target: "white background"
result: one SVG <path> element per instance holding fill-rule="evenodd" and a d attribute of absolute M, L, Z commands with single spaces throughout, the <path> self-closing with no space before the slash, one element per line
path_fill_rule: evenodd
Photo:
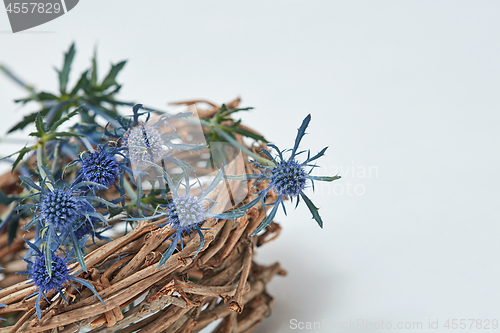
<path fill-rule="evenodd" d="M 499 223 L 500 175 L 499 141 L 500 63 L 500 2 L 496 1 L 166 1 L 85 1 L 63 17 L 23 33 L 11 34 L 6 13 L 0 9 L 0 61 L 37 87 L 56 91 L 56 74 L 52 67 L 61 65 L 63 52 L 75 40 L 77 51 L 72 81 L 89 63 L 94 45 L 98 45 L 101 73 L 108 69 L 109 62 L 130 59 L 117 81 L 125 83 L 120 97 L 164 109 L 167 102 L 191 98 L 208 98 L 220 104 L 241 95 L 244 105 L 257 108 L 242 118 L 246 124 L 262 132 L 280 147 L 290 147 L 302 119 L 310 112 L 313 120 L 302 146 L 316 152 L 328 144 L 327 155 L 319 161 L 323 173 L 339 173 L 344 177 L 334 186 L 320 186 L 312 197 L 325 221 L 323 231 L 314 223 L 305 205 L 277 217 L 284 229 L 279 239 L 259 250 L 256 260 L 264 264 L 279 261 L 288 272 L 287 278 L 276 277 L 268 289 L 276 301 L 273 314 L 257 332 L 290 332 L 290 320 L 344 322 L 360 319 L 376 322 L 424 322 L 438 319 L 442 332 L 445 319 L 500 319 Z M 0 76 L 0 130 L 2 134 L 24 115 L 35 109 L 35 105 L 20 109 L 11 102 L 25 93 Z M 1 156 L 14 150 L 8 146 L 1 146 Z M 360 172 L 371 167 L 371 175 Z"/>

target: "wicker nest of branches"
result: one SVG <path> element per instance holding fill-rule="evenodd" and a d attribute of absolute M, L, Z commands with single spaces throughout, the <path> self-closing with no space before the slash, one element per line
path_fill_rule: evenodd
<path fill-rule="evenodd" d="M 324 155 L 327 147 L 315 154 L 298 148 L 311 119 L 310 114 L 304 118 L 291 149 L 282 150 L 265 140 L 263 136 L 233 117 L 252 108 L 239 108 L 240 99 L 221 105 L 202 100 L 174 103 L 183 109 L 176 113 L 157 110 L 115 99 L 122 86 L 115 81 L 125 62 L 114 64 L 103 79 L 99 81 L 95 56 L 89 69 L 83 72 L 74 87 L 67 87 L 75 48 L 72 44 L 58 73 L 59 83 L 58 92 L 37 91 L 2 65 L 0 70 L 28 91 L 28 97 L 16 101 L 23 104 L 34 102 L 41 107 L 12 127 L 9 133 L 31 126 L 35 130 L 29 134 L 35 142 L 10 155 L 0 158 L 12 163 L 12 172 L 0 176 L 0 328 L 0 332 L 198 332 L 204 329 L 225 333 L 252 332 L 271 312 L 274 300 L 265 290 L 273 276 L 286 274 L 279 264 L 263 266 L 253 261 L 255 250 L 278 236 L 282 227 L 273 221 L 279 209 L 286 210 L 284 201 L 305 205 L 318 225 L 324 226 L 318 210 L 304 191 L 316 181 L 332 181 L 341 177 L 312 175 L 317 159 Z M 117 107 L 133 110 L 126 115 L 120 113 Z"/>
<path fill-rule="evenodd" d="M 39 305 L 42 310 L 41 318 L 37 317 L 35 309 L 36 298 L 31 296 L 38 288 L 23 275 L 15 274 L 26 269 L 26 263 L 22 260 L 28 249 L 24 239 L 33 239 L 36 232 L 19 229 L 13 239 L 6 228 L 0 235 L 0 264 L 3 268 L 3 278 L 0 282 L 0 304 L 6 305 L 0 311 L 0 315 L 15 325 L 1 328 L 0 332 L 75 332 L 84 327 L 90 332 L 198 332 L 213 323 L 219 322 L 212 332 L 251 332 L 271 313 L 273 298 L 266 292 L 266 286 L 274 276 L 286 274 L 277 262 L 269 267 L 260 265 L 253 261 L 255 249 L 276 238 L 280 231 L 280 226 L 272 221 L 263 233 L 255 235 L 256 230 L 266 217 L 266 210 L 260 200 L 242 216 L 235 219 L 207 218 L 202 227 L 204 242 L 202 249 L 196 253 L 200 243 L 199 235 L 185 237 L 184 246 L 171 256 L 163 266 L 157 265 L 163 254 L 173 242 L 172 236 L 175 231 L 168 225 L 161 226 L 166 218 L 162 217 L 137 222 L 134 228 L 128 233 L 113 236 L 111 240 L 88 241 L 84 258 L 86 272 L 77 261 L 68 267 L 75 276 L 87 281 L 94 286 L 101 299 L 96 298 L 92 291 L 77 282 L 67 285 L 63 292 L 68 303 L 54 291 L 42 298 Z M 16 168 L 13 173 L 7 173 L 0 177 L 0 188 L 4 194 L 17 194 L 22 191 L 19 172 Z M 253 200 L 266 185 L 252 180 L 245 183 L 249 194 L 241 206 Z M 245 153 L 237 168 L 248 174 L 256 172 Z M 221 192 L 213 201 L 226 206 L 231 206 L 230 197 Z M 221 108 L 213 103 L 213 109 L 200 112 L 200 117 L 209 119 Z M 260 148 L 267 148 L 265 142 L 260 145 L 244 146 L 250 151 L 265 157 Z M 106 221 L 115 226 L 126 224 L 121 214 Z M 267 205 L 276 202 L 276 194 L 269 190 L 264 201 Z M 239 99 L 227 104 L 229 108 L 237 108 Z M 235 137 L 241 145 L 246 145 L 237 133 Z M 21 218 L 21 224 L 30 222 Z M 189 105 L 200 101 L 184 102 Z"/>

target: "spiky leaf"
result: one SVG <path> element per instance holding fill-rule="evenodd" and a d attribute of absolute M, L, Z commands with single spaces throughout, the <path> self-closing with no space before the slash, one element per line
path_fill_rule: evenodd
<path fill-rule="evenodd" d="M 313 217 L 321 228 L 323 228 L 323 222 L 320 215 L 319 214 L 319 210 L 306 195 L 302 192 L 300 194 L 302 198 L 306 204 L 311 213 L 312 213 Z"/>
<path fill-rule="evenodd" d="M 309 114 L 303 121 L 299 129 L 298 128 L 297 138 L 296 136 L 294 147 L 291 154 L 292 158 L 294 157 L 297 150 L 308 126 L 311 119 L 311 115 Z"/>
<path fill-rule="evenodd" d="M 107 89 L 113 85 L 116 84 L 116 77 L 121 70 L 122 70 L 126 63 L 126 61 L 122 61 L 122 62 L 112 66 L 108 74 L 103 81 L 100 86 L 100 90 L 103 91 Z"/>
<path fill-rule="evenodd" d="M 76 44 L 72 43 L 67 53 L 65 53 L 64 57 L 64 61 L 62 69 L 58 71 L 59 77 L 60 93 L 65 94 L 66 93 L 70 70 L 71 70 L 71 65 L 75 55 L 75 45 Z"/>

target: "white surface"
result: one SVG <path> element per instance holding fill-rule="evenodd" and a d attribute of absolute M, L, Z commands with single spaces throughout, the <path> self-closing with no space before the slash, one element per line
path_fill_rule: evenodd
<path fill-rule="evenodd" d="M 377 322 L 424 322 L 439 320 L 440 332 L 446 319 L 499 319 L 499 206 L 500 160 L 499 156 L 500 26 L 498 1 L 209 1 L 170 2 L 162 1 L 134 2 L 85 0 L 65 16 L 23 34 L 0 33 L 0 60 L 37 87 L 56 88 L 56 75 L 51 65 L 61 66 L 62 54 L 73 40 L 78 44 L 74 67 L 79 73 L 88 63 L 97 42 L 102 74 L 110 61 L 130 60 L 118 80 L 125 83 L 120 97 L 160 108 L 170 101 L 201 97 L 223 103 L 241 94 L 245 106 L 253 106 L 257 109 L 243 117 L 245 124 L 258 129 L 281 147 L 292 146 L 296 130 L 306 113 L 312 113 L 312 124 L 302 146 L 316 151 L 329 144 L 327 156 L 319 160 L 325 171 L 334 172 L 336 168 L 343 177 L 336 185 L 337 196 L 322 185 L 312 197 L 325 220 L 325 228 L 320 231 L 304 205 L 288 217 L 278 216 L 284 230 L 278 240 L 259 250 L 257 260 L 266 264 L 279 260 L 290 275 L 275 279 L 268 290 L 276 299 L 274 313 L 257 332 L 290 332 L 290 320 L 345 322 L 361 319 Z M 21 117 L 11 100 L 24 94 L 5 79 L 0 77 L 1 133 Z M 0 9 L 0 31 L 9 31 L 6 13 Z M 349 183 L 351 191 L 364 189 L 364 195 L 347 195 Z M 373 170 L 370 177 L 356 174 L 364 168 Z"/>

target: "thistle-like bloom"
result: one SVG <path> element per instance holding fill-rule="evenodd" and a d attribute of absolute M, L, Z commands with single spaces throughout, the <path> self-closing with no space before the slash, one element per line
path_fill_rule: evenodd
<path fill-rule="evenodd" d="M 32 254 L 29 259 L 23 258 L 28 264 L 27 270 L 18 274 L 28 274 L 28 278 L 32 280 L 34 284 L 37 288 L 37 292 L 31 296 L 37 295 L 35 306 L 38 319 L 42 314 L 40 304 L 42 297 L 49 303 L 47 295 L 52 292 L 59 293 L 63 300 L 67 303 L 63 290 L 68 283 L 77 289 L 72 283 L 72 281 L 79 283 L 89 288 L 99 299 L 104 305 L 103 301 L 92 284 L 86 280 L 77 277 L 71 274 L 68 268 L 69 255 L 62 257 L 55 253 L 55 251 L 43 249 L 43 251 L 50 254 L 51 264 L 46 261 L 46 257 L 37 246 L 26 240 L 24 241 L 29 245 Z"/>
<path fill-rule="evenodd" d="M 31 209 L 35 214 L 32 220 L 22 228 L 28 231 L 31 227 L 36 226 L 42 240 L 48 244 L 54 242 L 58 245 L 72 245 L 75 252 L 76 258 L 84 270 L 86 270 L 85 264 L 83 260 L 83 249 L 86 239 L 77 237 L 77 232 L 82 226 L 85 220 L 98 219 L 107 225 L 107 222 L 103 215 L 97 212 L 92 202 L 97 202 L 105 205 L 109 207 L 116 207 L 115 205 L 90 193 L 86 193 L 81 189 L 85 189 L 90 186 L 103 189 L 105 187 L 96 183 L 83 181 L 79 183 L 79 177 L 71 185 L 63 184 L 61 186 L 53 180 L 50 170 L 44 169 L 48 176 L 38 184 L 34 183 L 32 179 L 22 176 L 20 177 L 22 181 L 37 192 L 28 197 L 34 198 L 35 203 L 31 204 L 20 205 L 17 209 Z"/>
<path fill-rule="evenodd" d="M 270 185 L 278 194 L 290 197 L 297 197 L 305 189 L 308 175 L 303 166 L 294 160 L 283 160 L 271 169 L 271 175 L 270 177 L 271 181 Z"/>
<path fill-rule="evenodd" d="M 78 197 L 74 195 L 73 191 L 62 188 L 56 188 L 51 191 L 47 191 L 40 196 L 40 203 L 38 211 L 38 215 L 44 225 L 53 227 L 57 231 L 61 232 L 66 229 L 73 229 L 77 226 L 73 226 L 77 221 L 80 216 L 79 212 L 88 210 L 89 206 L 86 201 L 78 200 Z"/>
<path fill-rule="evenodd" d="M 165 152 L 164 146 L 164 142 L 159 131 L 154 126 L 149 123 L 144 124 L 140 124 L 127 130 L 123 136 L 123 140 L 122 144 L 127 148 L 127 156 L 133 165 L 140 168 L 148 167 L 150 162 L 157 163 L 161 160 Z"/>
<path fill-rule="evenodd" d="M 261 181 L 269 182 L 269 186 L 265 189 L 259 192 L 259 196 L 249 203 L 239 209 L 248 209 L 260 201 L 265 208 L 264 200 L 268 192 L 272 190 L 278 195 L 276 202 L 269 204 L 274 206 L 269 214 L 255 231 L 255 234 L 259 232 L 268 226 L 274 218 L 280 205 L 282 206 L 285 213 L 284 199 L 288 198 L 297 200 L 296 207 L 302 197 L 319 226 L 323 228 L 323 222 L 316 207 L 303 191 L 308 187 L 310 182 L 314 191 L 314 181 L 332 181 L 340 178 L 340 176 L 315 176 L 311 175 L 312 170 L 317 166 L 310 163 L 323 156 L 328 147 L 326 147 L 313 157 L 310 156 L 310 151 L 308 151 L 307 158 L 302 162 L 297 161 L 297 156 L 306 151 L 297 151 L 301 141 L 310 122 L 311 117 L 309 114 L 303 121 L 298 131 L 294 146 L 289 157 L 285 158 L 283 154 L 291 150 L 281 150 L 273 144 L 267 145 L 272 148 L 277 152 L 277 156 L 272 156 L 270 152 L 265 149 L 262 150 L 271 162 L 267 165 L 263 165 L 255 161 L 252 162 L 260 169 L 261 174 L 246 175 L 247 178 L 252 178 L 257 179 L 257 183 Z M 227 179 L 239 179 L 236 177 L 228 176 Z"/>
<path fill-rule="evenodd" d="M 108 188 L 115 183 L 122 173 L 122 167 L 116 158 L 117 151 L 108 147 L 107 146 L 98 146 L 95 151 L 88 151 L 80 155 L 81 171 L 84 180 L 102 185 Z"/>
<path fill-rule="evenodd" d="M 142 169 L 150 166 L 150 163 L 158 163 L 162 158 L 165 153 L 164 141 L 160 132 L 153 124 L 149 123 L 150 112 L 138 112 L 143 108 L 142 104 L 136 104 L 133 108 L 133 112 L 132 119 L 118 117 L 117 122 L 122 126 L 119 128 L 115 128 L 112 134 L 108 129 L 109 123 L 106 125 L 105 134 L 111 137 L 121 139 L 122 145 L 125 149 L 126 156 L 132 165 L 137 169 Z M 143 115 L 147 116 L 145 122 L 141 123 L 138 118 Z"/>
<path fill-rule="evenodd" d="M 116 118 L 121 127 L 114 129 L 113 133 L 108 130 L 109 124 L 105 127 L 105 134 L 111 137 L 120 139 L 124 148 L 126 149 L 126 155 L 132 166 L 139 170 L 145 169 L 151 166 L 151 163 L 157 164 L 163 159 L 172 160 L 171 154 L 174 149 L 191 151 L 206 148 L 205 144 L 200 145 L 192 144 L 176 143 L 180 138 L 175 132 L 175 128 L 169 124 L 169 120 L 174 120 L 185 119 L 193 113 L 187 112 L 172 115 L 163 114 L 156 123 L 149 122 L 150 114 L 148 111 L 138 112 L 145 107 L 141 104 L 136 104 L 133 108 L 133 116 L 124 118 Z M 160 126 L 167 126 L 174 130 L 173 134 L 160 133 Z M 146 114 L 145 122 L 140 122 L 138 118 Z"/>
<path fill-rule="evenodd" d="M 201 195 L 195 196 L 190 193 L 191 187 L 189 183 L 189 176 L 188 172 L 184 171 L 184 183 L 180 182 L 175 184 L 171 177 L 159 166 L 154 166 L 162 172 L 171 190 L 172 200 L 166 206 L 162 207 L 163 212 L 153 216 L 141 219 L 129 218 L 131 219 L 124 219 L 133 221 L 154 219 L 165 216 L 167 217 L 167 222 L 159 226 L 169 225 L 176 232 L 166 240 L 173 239 L 169 247 L 160 260 L 159 266 L 164 265 L 176 249 L 180 241 L 182 250 L 183 246 L 183 236 L 189 235 L 191 237 L 192 232 L 196 231 L 200 237 L 200 244 L 194 256 L 195 258 L 203 247 L 204 243 L 204 238 L 202 225 L 207 218 L 230 219 L 235 219 L 245 215 L 246 211 L 236 210 L 226 213 L 211 213 L 216 203 L 206 196 L 217 187 L 223 177 L 223 173 L 220 169 L 211 184 L 205 189 L 201 188 Z M 186 188 L 181 194 L 179 191 L 181 185 Z"/>

